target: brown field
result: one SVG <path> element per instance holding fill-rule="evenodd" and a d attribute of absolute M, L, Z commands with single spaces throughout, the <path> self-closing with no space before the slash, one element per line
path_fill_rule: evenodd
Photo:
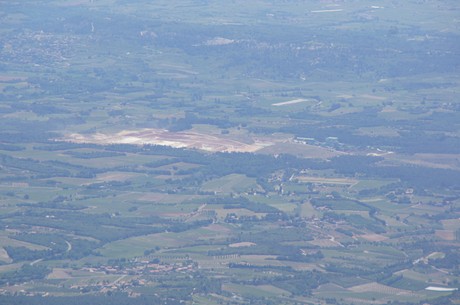
<path fill-rule="evenodd" d="M 349 290 L 356 293 L 374 292 L 388 294 L 401 295 L 405 295 L 412 294 L 412 292 L 405 290 L 391 287 L 373 282 L 374 283 L 370 283 L 354 286 L 347 289 Z"/>
<path fill-rule="evenodd" d="M 458 229 L 460 229 L 460 219 L 447 219 L 445 220 L 441 220 L 441 221 L 443 225 L 444 229 L 448 230 L 452 230 L 454 231 Z"/>
<path fill-rule="evenodd" d="M 288 153 L 302 157 L 309 158 L 327 159 L 344 154 L 329 148 L 326 148 L 313 145 L 294 143 L 287 140 L 281 141 L 280 142 L 278 138 L 273 140 L 273 145 L 268 146 L 261 149 L 257 152 L 269 154 L 275 154 Z"/>
<path fill-rule="evenodd" d="M 10 272 L 14 270 L 20 269 L 23 264 L 24 263 L 14 263 L 12 264 L 0 265 L 0 274 L 6 272 Z"/>
<path fill-rule="evenodd" d="M 344 292 L 347 290 L 341 286 L 331 283 L 327 283 L 329 284 L 324 284 L 319 286 L 315 291 L 314 293 L 323 292 L 323 293 L 328 292 L 326 293 L 337 292 Z"/>
<path fill-rule="evenodd" d="M 381 126 L 377 127 L 363 127 L 359 128 L 356 130 L 356 134 L 363 135 L 372 136 L 377 137 L 375 136 L 394 137 L 398 137 L 399 135 L 398 130 L 395 128 L 388 127 L 384 126 Z M 381 155 L 385 155 L 389 153 L 388 152 L 385 152 Z"/>
<path fill-rule="evenodd" d="M 87 5 L 89 4 L 89 1 L 80 1 L 76 0 L 78 1 L 70 1 L 63 3 L 58 3 L 56 4 L 57 6 L 68 7 L 76 6 Z"/>
<path fill-rule="evenodd" d="M 8 82 L 23 81 L 27 79 L 26 77 L 14 76 L 0 75 L 0 82 Z"/>
<path fill-rule="evenodd" d="M 174 166 L 175 167 L 179 168 L 182 170 L 187 170 L 200 167 L 200 165 L 199 164 L 195 164 L 183 162 L 179 162 L 171 164 L 170 164 L 158 167 L 155 168 L 158 170 L 172 170 Z"/>
<path fill-rule="evenodd" d="M 98 174 L 96 180 L 101 181 L 107 182 L 108 181 L 124 181 L 134 177 L 139 176 L 140 175 L 135 173 L 117 172 L 106 172 L 108 173 Z"/>
<path fill-rule="evenodd" d="M 47 279 L 68 279 L 72 278 L 71 274 L 68 271 L 68 270 L 61 268 L 53 268 L 53 271 L 47 277 Z"/>
<path fill-rule="evenodd" d="M 212 224 L 204 228 L 210 230 L 214 232 L 228 233 L 231 232 L 231 229 L 223 225 L 217 224 Z"/>
<path fill-rule="evenodd" d="M 188 220 L 190 218 L 189 214 L 185 213 L 181 213 L 177 212 L 176 213 L 172 212 L 165 212 L 163 213 L 157 213 L 155 214 L 162 217 L 173 218 L 187 218 L 188 216 Z"/>
<path fill-rule="evenodd" d="M 60 140 L 78 143 L 116 144 L 127 144 L 142 145 L 147 144 L 169 146 L 179 148 L 193 148 L 207 151 L 218 152 L 255 152 L 265 147 L 272 145 L 274 142 L 262 141 L 255 139 L 250 144 L 231 139 L 203 133 L 193 132 L 171 132 L 161 129 L 144 129 L 140 130 L 126 130 L 113 134 L 106 134 L 98 133 L 90 135 L 74 134 L 67 135 L 65 138 Z"/>
<path fill-rule="evenodd" d="M 380 101 L 388 99 L 386 97 L 373 95 L 366 94 L 359 96 L 362 98 L 374 100 Z"/>
<path fill-rule="evenodd" d="M 241 260 L 242 260 L 252 264 L 261 263 L 259 264 L 265 265 L 266 260 L 267 261 L 271 263 L 275 264 L 276 258 L 278 256 L 272 255 L 242 255 L 240 256 Z"/>
<path fill-rule="evenodd" d="M 13 239 L 9 238 L 5 236 L 0 236 L 0 245 L 5 246 L 21 247 L 25 247 L 32 250 L 45 250 L 49 249 L 49 248 L 39 245 Z"/>
<path fill-rule="evenodd" d="M 269 265 L 274 266 L 287 266 L 292 268 L 295 270 L 313 270 L 318 269 L 318 265 L 311 263 L 298 262 L 282 261 L 276 259 L 276 256 L 272 255 L 242 255 L 237 258 L 233 258 L 233 261 L 237 262 L 246 263 L 257 266 L 265 266 Z M 272 271 L 275 272 L 277 271 Z"/>
<path fill-rule="evenodd" d="M 265 291 L 269 293 L 275 293 L 279 295 L 290 295 L 292 294 L 288 291 L 277 287 L 272 285 L 258 285 L 260 286 L 255 286 L 259 289 L 263 291 Z"/>
<path fill-rule="evenodd" d="M 388 239 L 389 238 L 382 235 L 376 234 L 367 234 L 358 236 L 366 240 L 376 242 L 384 241 Z"/>
<path fill-rule="evenodd" d="M 417 153 L 419 154 L 415 154 L 415 157 L 421 160 L 437 164 L 444 164 L 457 167 L 460 166 L 460 154 L 435 154 L 421 153 Z"/>
<path fill-rule="evenodd" d="M 455 234 L 455 232 L 451 230 L 436 230 L 435 235 L 440 238 L 444 240 L 453 241 L 456 239 Z"/>
<path fill-rule="evenodd" d="M 328 247 L 337 247 L 338 245 L 338 243 L 332 240 L 328 239 L 316 239 L 318 240 L 309 241 L 309 244 L 315 245 L 321 247 L 327 248 Z"/>
<path fill-rule="evenodd" d="M 411 156 L 397 154 L 387 155 L 385 157 L 392 161 L 401 162 L 422 166 L 435 168 L 452 169 L 460 169 L 460 154 L 424 154 L 420 153 L 420 154 L 409 155 Z"/>
<path fill-rule="evenodd" d="M 197 198 L 203 197 L 204 196 L 196 195 L 183 195 L 177 194 L 155 193 L 137 193 L 131 192 L 133 193 L 130 193 L 132 199 L 134 198 L 140 201 L 154 202 L 169 203 L 178 203 Z"/>
<path fill-rule="evenodd" d="M 319 177 L 303 176 L 296 176 L 295 179 L 297 179 L 301 182 L 309 182 L 314 183 L 329 184 L 348 185 L 352 185 L 358 182 L 357 180 L 345 178 L 323 178 Z"/>

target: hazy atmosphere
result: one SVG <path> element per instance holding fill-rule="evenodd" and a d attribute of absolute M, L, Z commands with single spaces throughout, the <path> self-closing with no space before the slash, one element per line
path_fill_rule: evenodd
<path fill-rule="evenodd" d="M 330 304 L 359 305 L 460 304 L 460 3 L 456 0 L 109 0 L 0 0 L 0 305 L 154 305 L 158 304 L 261 305 Z"/>

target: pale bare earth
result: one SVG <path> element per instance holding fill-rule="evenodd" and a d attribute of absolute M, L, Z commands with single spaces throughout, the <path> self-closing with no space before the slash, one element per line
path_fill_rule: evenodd
<path fill-rule="evenodd" d="M 338 98 L 350 99 L 354 97 L 354 95 L 344 94 L 340 94 L 342 95 L 337 95 Z"/>
<path fill-rule="evenodd" d="M 248 247 L 256 245 L 255 243 L 249 242 L 242 242 L 238 243 L 234 243 L 229 245 L 229 247 L 236 248 L 244 247 Z"/>
<path fill-rule="evenodd" d="M 430 291 L 445 292 L 450 292 L 458 290 L 458 288 L 452 288 L 438 287 L 430 286 L 424 289 Z"/>
<path fill-rule="evenodd" d="M 329 10 L 312 10 L 311 13 L 324 13 L 339 12 L 343 11 L 343 9 L 331 9 Z"/>
<path fill-rule="evenodd" d="M 217 46 L 231 44 L 237 42 L 234 40 L 221 37 L 214 37 L 216 38 L 206 41 L 205 45 L 210 46 Z"/>
<path fill-rule="evenodd" d="M 295 99 L 293 100 L 288 101 L 284 102 L 281 102 L 272 104 L 272 106 L 282 106 L 296 104 L 311 101 L 307 99 Z"/>
<path fill-rule="evenodd" d="M 328 159 L 345 153 L 331 149 L 314 145 L 300 144 L 292 142 L 292 136 L 287 134 L 275 134 L 268 136 L 254 137 L 248 134 L 243 135 L 225 136 L 214 133 L 214 134 L 198 131 L 171 132 L 163 129 L 143 129 L 139 130 L 124 130 L 117 133 L 98 133 L 85 135 L 76 133 L 69 134 L 62 138 L 55 140 L 76 143 L 90 143 L 106 145 L 112 144 L 153 145 L 169 146 L 176 148 L 190 148 L 213 152 L 242 152 L 270 154 L 276 154 L 287 153 L 303 157 Z"/>
<path fill-rule="evenodd" d="M 253 143 L 246 143 L 226 138 L 222 138 L 212 135 L 193 132 L 171 132 L 161 129 L 144 129 L 140 130 L 126 130 L 113 134 L 108 134 L 98 133 L 90 135 L 84 135 L 75 133 L 68 135 L 63 139 L 58 139 L 60 140 L 78 143 L 113 144 L 124 144 L 145 145 L 143 144 L 170 146 L 177 148 L 192 148 L 214 152 L 255 152 L 265 147 L 272 145 L 274 142 L 254 140 Z"/>
<path fill-rule="evenodd" d="M 0 261 L 2 261 L 7 263 L 11 263 L 12 261 L 5 249 L 0 247 Z"/>

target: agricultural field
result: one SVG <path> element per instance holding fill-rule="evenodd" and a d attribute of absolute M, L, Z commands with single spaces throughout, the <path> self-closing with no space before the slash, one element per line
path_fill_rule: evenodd
<path fill-rule="evenodd" d="M 124 304 L 394 304 L 458 304 L 460 283 L 460 107 L 459 4 L 453 0 L 401 1 L 207 1 L 28 0 L 0 2 L 0 249 L 0 304 Z"/>

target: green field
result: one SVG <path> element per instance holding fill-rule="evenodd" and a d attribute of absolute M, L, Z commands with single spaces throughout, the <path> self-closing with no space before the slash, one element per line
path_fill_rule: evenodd
<path fill-rule="evenodd" d="M 0 21 L 0 304 L 42 304 L 44 295 L 48 304 L 169 304 L 376 304 L 456 304 L 458 292 L 426 292 L 425 287 L 459 288 L 458 258 L 460 229 L 460 143 L 459 109 L 458 5 L 456 1 L 264 1 L 122 1 L 108 0 L 88 1 L 1 1 Z"/>

